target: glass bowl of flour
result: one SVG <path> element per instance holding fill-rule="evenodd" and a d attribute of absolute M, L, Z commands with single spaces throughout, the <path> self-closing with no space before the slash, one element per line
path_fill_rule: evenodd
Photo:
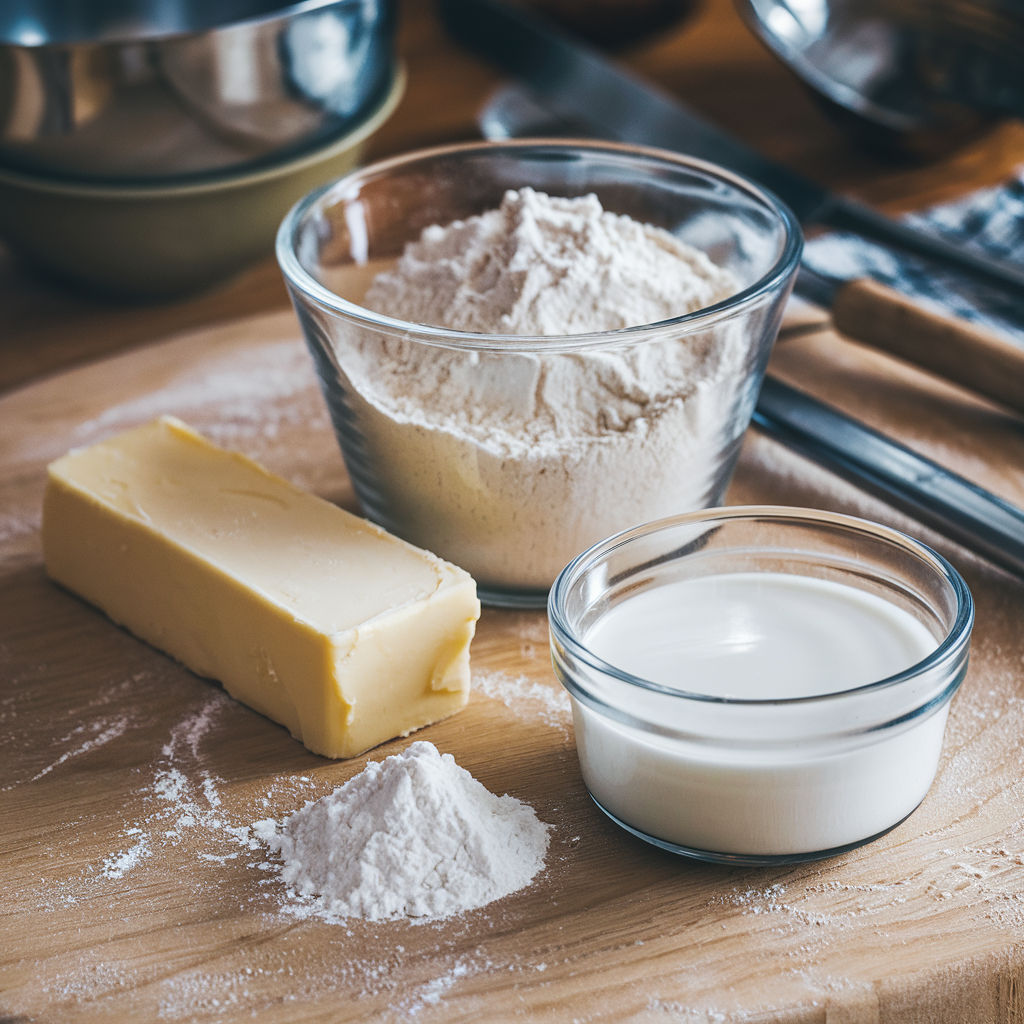
<path fill-rule="evenodd" d="M 717 505 L 725 493 L 799 261 L 803 238 L 792 214 L 772 195 L 731 172 L 669 152 L 608 143 L 508 141 L 461 145 L 416 152 L 364 168 L 305 198 L 288 214 L 278 233 L 277 254 L 309 345 L 346 464 L 366 516 L 388 530 L 465 568 L 476 578 L 482 601 L 497 605 L 540 608 L 562 566 L 604 536 L 649 520 Z"/>
<path fill-rule="evenodd" d="M 954 568 L 932 549 L 886 526 L 826 511 L 772 506 L 735 506 L 681 514 L 603 540 L 569 564 L 551 588 L 549 614 L 553 666 L 572 699 L 576 743 L 585 784 L 598 806 L 623 828 L 659 847 L 694 858 L 732 864 L 792 863 L 834 856 L 878 838 L 901 823 L 925 798 L 937 771 L 949 706 L 967 671 L 974 610 L 969 588 Z"/>

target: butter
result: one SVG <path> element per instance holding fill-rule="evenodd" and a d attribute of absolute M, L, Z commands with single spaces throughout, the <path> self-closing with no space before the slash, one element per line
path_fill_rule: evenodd
<path fill-rule="evenodd" d="M 49 576 L 105 611 L 110 618 L 203 676 L 221 681 L 230 695 L 285 726 L 313 752 L 331 757 L 350 757 L 449 715 L 467 703 L 469 690 L 469 646 L 480 610 L 474 581 L 465 571 L 407 543 L 272 474 L 244 456 L 217 448 L 178 420 L 168 416 L 85 449 L 72 452 L 50 465 L 43 511 L 43 548 Z"/>

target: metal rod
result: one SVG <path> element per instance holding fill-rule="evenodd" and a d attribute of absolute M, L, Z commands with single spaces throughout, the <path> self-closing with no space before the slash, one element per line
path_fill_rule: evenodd
<path fill-rule="evenodd" d="M 765 378 L 752 422 L 767 435 L 816 462 L 1013 573 L 1024 577 L 1024 511 L 831 407 L 769 376 Z"/>

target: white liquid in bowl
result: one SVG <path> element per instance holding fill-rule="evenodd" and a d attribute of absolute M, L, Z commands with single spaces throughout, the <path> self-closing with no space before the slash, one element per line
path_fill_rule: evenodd
<path fill-rule="evenodd" d="M 817 852 L 859 842 L 886 830 L 907 816 L 925 796 L 936 770 L 949 703 L 908 721 L 838 742 L 813 733 L 781 745 L 754 746 L 684 740 L 634 728 L 606 717 L 573 699 L 577 744 L 585 781 L 599 803 L 626 824 L 650 836 L 694 850 L 764 856 Z M 586 648 L 613 666 L 652 682 L 691 693 L 745 700 L 768 700 L 836 694 L 880 681 L 909 669 L 934 651 L 939 643 L 926 626 L 908 612 L 875 595 L 832 581 L 779 573 L 735 573 L 674 582 L 646 590 L 612 608 L 596 622 L 584 638 Z M 856 725 L 841 719 L 849 710 L 841 701 L 822 702 L 830 736 Z M 736 706 L 702 702 L 702 713 L 727 721 Z M 680 721 L 663 724 L 686 732 L 687 699 L 680 699 Z"/>
<path fill-rule="evenodd" d="M 887 600 L 849 586 L 825 580 L 782 573 L 735 573 L 678 581 L 643 592 L 610 609 L 584 637 L 587 648 L 611 665 L 644 679 L 692 693 L 746 699 L 778 699 L 836 693 L 888 678 L 916 664 L 934 650 L 938 644 L 924 624 Z"/>

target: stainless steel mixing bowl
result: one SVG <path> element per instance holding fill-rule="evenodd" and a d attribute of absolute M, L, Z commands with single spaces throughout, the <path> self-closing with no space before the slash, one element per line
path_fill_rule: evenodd
<path fill-rule="evenodd" d="M 316 148 L 346 133 L 382 102 L 394 81 L 394 0 L 309 0 L 290 4 L 275 0 L 105 0 L 76 3 L 18 0 L 0 4 L 0 166 L 79 181 L 132 182 L 173 181 L 257 168 Z"/>
<path fill-rule="evenodd" d="M 1003 115 L 1024 116 L 1024 3 L 1019 0 L 736 0 L 741 14 L 763 41 L 825 101 L 831 111 L 864 140 L 906 153 L 930 155 L 960 144 Z"/>
<path fill-rule="evenodd" d="M 405 79 L 400 67 L 393 85 L 383 100 L 353 129 L 292 159 L 278 160 L 268 166 L 170 184 L 67 181 L 0 168 L 0 234 L 24 259 L 61 278 L 116 296 L 150 299 L 171 297 L 211 287 L 269 253 L 279 223 L 290 206 L 310 189 L 350 171 L 358 163 L 365 141 L 387 119 L 401 98 Z"/>

